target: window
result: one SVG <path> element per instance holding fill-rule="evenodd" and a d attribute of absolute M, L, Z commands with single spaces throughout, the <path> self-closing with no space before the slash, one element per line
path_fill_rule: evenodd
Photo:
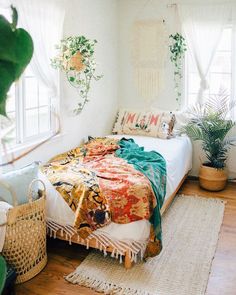
<path fill-rule="evenodd" d="M 6 107 L 7 114 L 9 119 L 2 116 L 0 123 L 1 129 L 8 130 L 6 137 L 4 139 L 7 149 L 11 149 L 19 147 L 23 144 L 32 143 L 50 135 L 53 131 L 54 126 L 52 112 L 52 102 L 50 98 L 50 95 L 47 89 L 34 75 L 31 69 L 31 65 L 29 65 L 18 82 L 14 83 L 9 92 L 8 95 Z M 4 15 L 9 19 L 10 17 L 9 10 L 4 9 L 0 9 L 0 14 Z"/>
<path fill-rule="evenodd" d="M 221 88 L 225 90 L 231 99 L 233 99 L 234 93 L 232 82 L 233 68 L 232 69 L 233 61 L 233 56 L 232 51 L 233 45 L 232 34 L 233 36 L 233 31 L 232 27 L 228 27 L 223 30 L 222 36 L 210 68 L 207 79 L 209 86 L 209 88 L 205 91 L 204 95 L 206 98 L 210 95 L 217 95 Z M 186 94 L 188 106 L 196 103 L 198 91 L 199 90 L 200 80 L 195 63 L 192 59 L 191 54 L 186 54 Z"/>

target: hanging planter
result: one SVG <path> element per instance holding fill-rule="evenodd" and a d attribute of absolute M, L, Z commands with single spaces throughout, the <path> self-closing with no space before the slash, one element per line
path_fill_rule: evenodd
<path fill-rule="evenodd" d="M 72 36 L 62 40 L 61 41 L 60 45 L 56 46 L 59 51 L 58 55 L 51 60 L 51 64 L 55 69 L 59 68 L 60 70 L 64 71 L 68 80 L 71 85 L 77 89 L 81 100 L 78 104 L 77 108 L 74 110 L 75 114 L 79 114 L 83 109 L 85 105 L 88 101 L 88 95 L 91 85 L 91 80 L 99 80 L 103 75 L 95 75 L 96 68 L 96 64 L 94 56 L 94 48 L 97 41 L 95 40 L 90 40 L 83 36 Z"/>
<path fill-rule="evenodd" d="M 185 39 L 181 34 L 177 33 L 174 35 L 170 35 L 169 37 L 171 41 L 171 45 L 169 45 L 170 52 L 171 54 L 170 59 L 174 66 L 175 67 L 174 72 L 174 81 L 175 85 L 174 85 L 177 96 L 176 95 L 176 100 L 178 104 L 179 108 L 181 104 L 181 93 L 180 88 L 182 76 L 182 63 L 187 47 L 185 41 Z"/>

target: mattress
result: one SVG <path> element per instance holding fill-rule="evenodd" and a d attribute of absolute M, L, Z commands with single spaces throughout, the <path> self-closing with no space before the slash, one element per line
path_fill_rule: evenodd
<path fill-rule="evenodd" d="M 192 147 L 190 139 L 185 136 L 178 137 L 167 140 L 157 138 L 140 136 L 120 135 L 109 135 L 109 137 L 116 138 L 133 138 L 137 144 L 144 147 L 147 152 L 153 150 L 158 152 L 163 156 L 166 161 L 167 175 L 167 184 L 165 201 L 171 196 L 178 186 L 183 177 L 192 167 Z M 54 222 L 63 226 L 72 226 L 74 221 L 74 213 L 57 191 L 54 188 L 44 174 L 40 173 L 39 178 L 43 180 L 46 186 L 47 192 L 46 213 L 48 220 L 54 221 Z M 108 236 L 112 239 L 123 241 L 128 240 L 141 241 L 139 242 L 145 241 L 149 238 L 150 228 L 150 223 L 146 220 L 141 220 L 126 224 L 121 224 L 111 223 L 101 229 L 97 229 L 94 233 Z"/>

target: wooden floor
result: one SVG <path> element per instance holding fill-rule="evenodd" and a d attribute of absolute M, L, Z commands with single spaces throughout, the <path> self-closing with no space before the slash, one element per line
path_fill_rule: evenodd
<path fill-rule="evenodd" d="M 197 181 L 186 181 L 179 192 L 191 195 L 196 194 L 207 197 L 216 197 L 221 198 L 227 201 L 223 223 L 215 257 L 213 262 L 207 289 L 206 295 L 236 295 L 236 184 L 228 184 L 227 188 L 224 191 L 216 193 L 210 193 L 200 189 Z M 16 291 L 16 295 L 37 295 L 44 294 L 51 295 L 51 294 L 64 295 L 68 294 L 71 295 L 93 295 L 98 294 L 92 290 L 67 283 L 63 278 L 63 276 L 73 271 L 86 256 L 89 252 L 84 247 L 77 245 L 68 246 L 68 243 L 62 241 L 50 239 L 48 243 L 48 263 L 45 269 L 37 276 L 28 282 L 17 286 Z"/>

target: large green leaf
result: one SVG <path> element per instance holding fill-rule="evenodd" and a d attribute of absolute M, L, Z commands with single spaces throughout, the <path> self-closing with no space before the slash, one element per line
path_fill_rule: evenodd
<path fill-rule="evenodd" d="M 5 17 L 0 15 L 0 80 L 0 114 L 6 115 L 5 108 L 6 101 L 8 92 L 11 86 L 21 75 L 30 61 L 32 57 L 33 53 L 33 42 L 31 37 L 28 32 L 21 28 L 16 28 L 17 22 L 17 13 L 16 9 L 12 7 L 13 15 L 13 19 L 12 23 L 8 22 L 8 21 Z"/>
<path fill-rule="evenodd" d="M 0 254 L 0 294 L 1 294 L 4 287 L 5 282 L 6 278 L 6 274 L 7 270 L 6 267 L 6 263 L 3 257 Z"/>

